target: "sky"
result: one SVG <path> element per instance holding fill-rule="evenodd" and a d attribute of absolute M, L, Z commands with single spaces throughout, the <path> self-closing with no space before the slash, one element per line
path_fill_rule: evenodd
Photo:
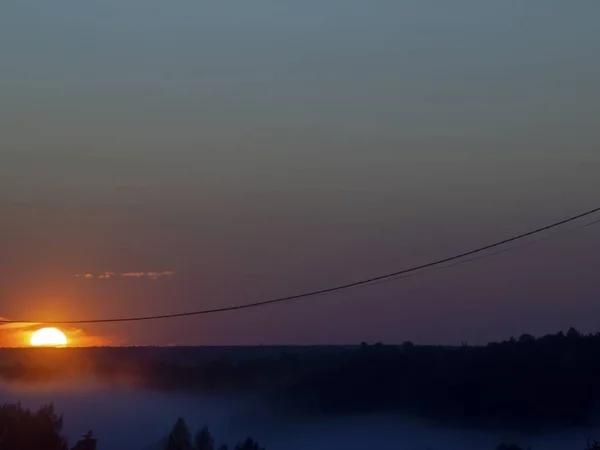
<path fill-rule="evenodd" d="M 0 317 L 17 320 L 65 320 L 174 313 L 257 301 L 341 284 L 429 262 L 569 217 L 599 204 L 600 180 L 600 34 L 598 1 L 417 2 L 340 0 L 266 1 L 227 3 L 98 0 L 54 2 L 4 0 L 0 6 Z M 482 343 L 524 333 L 543 334 L 574 326 L 585 332 L 598 331 L 599 297 L 600 226 L 565 234 L 491 258 L 395 282 L 251 310 L 162 321 L 81 326 L 66 329 L 76 345 L 232 345 L 385 342 Z M 0 327 L 0 345 L 22 345 L 21 328 Z"/>

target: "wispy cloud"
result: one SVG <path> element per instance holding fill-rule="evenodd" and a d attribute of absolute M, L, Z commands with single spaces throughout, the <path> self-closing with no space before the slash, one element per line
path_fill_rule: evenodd
<path fill-rule="evenodd" d="M 146 272 L 125 272 L 127 273 L 122 273 L 121 276 L 129 278 L 143 278 L 146 276 Z"/>
<path fill-rule="evenodd" d="M 0 323 L 0 330 L 27 329 L 35 327 L 39 325 L 38 323 L 32 322 L 13 322 L 9 323 Z M 0 316 L 0 321 L 4 321 L 9 320 L 9 319 Z"/>
<path fill-rule="evenodd" d="M 110 279 L 114 277 L 115 275 L 115 273 L 113 272 L 105 272 L 105 273 L 98 275 L 98 279 Z"/>
<path fill-rule="evenodd" d="M 147 279 L 158 280 L 163 278 L 172 277 L 176 272 L 172 270 L 166 270 L 164 271 L 158 271 L 136 272 L 125 272 L 118 274 L 117 273 L 108 271 L 97 274 L 91 273 L 89 272 L 81 274 L 76 274 L 76 277 L 87 279 L 108 280 L 117 277 L 139 279 Z"/>
<path fill-rule="evenodd" d="M 172 276 L 176 273 L 173 271 L 164 271 L 162 272 L 149 272 L 148 271 L 147 276 L 152 279 L 158 279 Z"/>
<path fill-rule="evenodd" d="M 0 346 L 11 347 L 19 347 L 26 346 L 34 330 L 39 327 L 39 324 L 27 322 L 20 322 L 16 323 L 0 323 Z M 0 316 L 0 320 L 8 320 L 8 319 Z"/>
<path fill-rule="evenodd" d="M 165 271 L 157 272 L 159 271 L 139 272 L 128 272 L 120 274 L 122 277 L 131 278 L 149 278 L 155 280 L 162 279 L 160 278 L 170 277 L 174 275 L 176 271 L 167 270 L 169 271 Z"/>

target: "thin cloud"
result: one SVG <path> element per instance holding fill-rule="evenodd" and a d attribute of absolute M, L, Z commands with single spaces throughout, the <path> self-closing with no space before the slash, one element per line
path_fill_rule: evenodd
<path fill-rule="evenodd" d="M 143 278 L 147 275 L 146 274 L 145 272 L 127 272 L 121 274 L 122 277 L 133 278 Z"/>
<path fill-rule="evenodd" d="M 141 279 L 148 278 L 146 279 L 158 280 L 163 278 L 172 277 L 176 272 L 172 270 L 168 270 L 164 271 L 159 271 L 137 272 L 123 272 L 118 275 L 114 272 L 109 272 L 109 271 L 98 274 L 97 275 L 92 273 L 76 274 L 76 277 L 80 277 L 85 279 L 89 279 L 108 280 L 114 278 L 118 276 L 125 278 Z"/>
<path fill-rule="evenodd" d="M 175 272 L 173 271 L 164 271 L 162 272 L 149 272 L 146 274 L 148 278 L 155 280 L 160 279 L 165 277 L 169 277 L 175 274 Z"/>
<path fill-rule="evenodd" d="M 159 271 L 139 272 L 126 272 L 121 274 L 122 277 L 139 279 L 144 278 L 148 278 L 154 280 L 156 280 L 175 275 L 175 271 L 170 270 L 166 271 L 157 272 Z"/>
<path fill-rule="evenodd" d="M 113 272 L 105 272 L 105 273 L 98 275 L 98 279 L 110 279 L 114 277 L 115 275 L 115 273 Z"/>
<path fill-rule="evenodd" d="M 39 325 L 39 323 L 33 322 L 16 322 L 12 323 L 0 323 L 0 331 L 5 330 L 23 329 L 27 329 L 35 327 Z M 10 320 L 8 319 L 0 316 L 0 321 Z"/>
<path fill-rule="evenodd" d="M 22 322 L 18 323 L 0 323 L 0 346 L 5 347 L 22 347 L 27 345 L 34 330 L 39 327 L 39 324 L 27 322 Z M 1 320 L 9 320 L 3 317 L 0 317 Z"/>
<path fill-rule="evenodd" d="M 80 328 L 62 328 L 68 339 L 68 346 L 73 347 L 92 347 L 116 345 L 120 342 L 116 337 L 108 335 L 96 335 L 88 333 Z"/>

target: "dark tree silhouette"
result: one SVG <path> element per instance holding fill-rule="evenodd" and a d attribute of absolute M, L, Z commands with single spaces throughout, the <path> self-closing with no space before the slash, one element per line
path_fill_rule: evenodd
<path fill-rule="evenodd" d="M 535 342 L 535 337 L 529 334 L 522 334 L 519 339 L 519 343 L 523 344 L 526 343 L 531 343 Z"/>
<path fill-rule="evenodd" d="M 161 448 L 168 450 L 215 450 L 215 442 L 213 437 L 208 428 L 204 427 L 198 431 L 194 437 L 194 445 L 192 445 L 189 430 L 183 418 L 179 417 L 177 420 L 170 433 L 166 438 L 162 440 Z M 241 442 L 234 447 L 235 450 L 266 450 L 251 438 L 247 438 L 245 441 Z M 228 450 L 227 444 L 222 444 L 217 450 Z"/>
<path fill-rule="evenodd" d="M 167 438 L 167 442 L 164 450 L 194 450 L 191 442 L 191 435 L 188 427 L 184 420 L 180 416 L 176 422 Z"/>
<path fill-rule="evenodd" d="M 93 437 L 93 435 L 91 430 L 85 434 L 81 440 L 76 443 L 72 450 L 96 450 L 97 443 L 97 439 Z"/>
<path fill-rule="evenodd" d="M 570 327 L 567 333 L 567 337 L 572 339 L 576 339 L 581 337 L 581 333 L 575 329 L 576 328 Z"/>
<path fill-rule="evenodd" d="M 62 434 L 63 421 L 61 416 L 57 415 L 52 404 L 43 406 L 36 413 L 24 408 L 20 403 L 0 405 L 0 450 L 68 450 L 67 440 Z"/>
<path fill-rule="evenodd" d="M 520 447 L 514 444 L 502 444 L 498 446 L 496 450 L 525 450 Z"/>
<path fill-rule="evenodd" d="M 587 445 L 585 450 L 600 450 L 600 442 L 593 440 L 595 441 L 588 441 Z"/>
<path fill-rule="evenodd" d="M 265 450 L 265 448 L 260 446 L 259 445 L 258 443 L 251 438 L 247 438 L 245 441 L 240 443 L 236 445 L 235 450 Z"/>
<path fill-rule="evenodd" d="M 215 446 L 214 438 L 212 436 L 207 427 L 204 427 L 196 433 L 194 441 L 196 450 L 214 450 Z"/>

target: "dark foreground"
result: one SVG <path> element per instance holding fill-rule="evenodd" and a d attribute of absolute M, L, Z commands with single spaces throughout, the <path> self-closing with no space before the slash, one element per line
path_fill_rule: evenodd
<path fill-rule="evenodd" d="M 445 422 L 467 423 L 479 427 L 547 428 L 594 425 L 600 406 L 600 359 L 600 334 L 583 335 L 572 329 L 567 332 L 536 338 L 528 335 L 479 347 L 464 346 L 454 347 L 417 346 L 407 342 L 400 346 L 366 345 L 351 347 L 236 349 L 235 356 L 226 353 L 199 358 L 198 349 L 105 348 L 101 349 L 2 349 L 0 376 L 6 380 L 32 383 L 91 374 L 106 382 L 127 383 L 162 392 L 186 392 L 208 394 L 250 393 L 262 396 L 276 413 L 294 416 L 327 414 L 344 415 L 385 412 L 404 412 Z M 16 417 L 18 408 L 9 414 L 6 408 L 0 426 L 0 450 L 8 449 L 6 417 Z"/>
<path fill-rule="evenodd" d="M 123 352 L 144 353 L 147 349 L 14 349 L 15 358 L 3 357 L 0 374 L 5 380 L 34 382 L 85 373 L 113 382 L 126 382 L 154 390 L 194 392 L 213 394 L 249 392 L 263 396 L 273 407 L 290 414 L 341 414 L 383 412 L 405 412 L 446 421 L 453 420 L 483 427 L 507 426 L 526 427 L 587 426 L 593 424 L 600 408 L 600 334 L 583 335 L 572 329 L 567 332 L 536 338 L 524 334 L 521 338 L 479 347 L 451 347 L 417 346 L 407 342 L 403 346 L 367 345 L 346 348 L 285 350 L 253 358 L 237 359 L 225 357 L 195 361 L 187 357 L 178 361 L 124 357 Z M 104 356 L 107 352 L 113 356 L 108 359 Z M 182 349 L 171 349 L 175 354 Z"/>
<path fill-rule="evenodd" d="M 0 407 L 0 449 L 8 450 L 102 450 L 101 446 L 91 430 L 86 433 L 71 447 L 66 437 L 62 434 L 63 420 L 55 411 L 52 405 L 45 405 L 37 411 L 31 411 L 24 408 L 19 404 L 5 404 Z M 163 439 L 151 446 L 146 450 L 229 450 L 266 450 L 260 443 L 250 437 L 244 439 L 231 448 L 226 444 L 218 444 L 207 427 L 200 428 L 193 436 L 183 418 L 178 418 L 171 430 Z M 499 444 L 495 450 L 526 450 L 515 444 Z M 587 442 L 586 446 L 578 447 L 584 450 L 600 450 L 600 442 Z"/>

